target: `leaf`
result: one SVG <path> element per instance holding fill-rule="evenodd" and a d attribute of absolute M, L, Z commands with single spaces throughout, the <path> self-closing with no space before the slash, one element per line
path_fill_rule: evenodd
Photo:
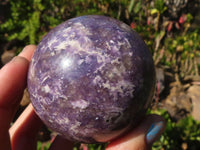
<path fill-rule="evenodd" d="M 130 14 L 132 10 L 135 2 L 135 0 L 131 0 L 128 10 L 128 11 Z"/>
<path fill-rule="evenodd" d="M 162 0 L 155 0 L 155 4 L 154 4 L 156 9 L 161 13 L 164 9 L 164 1 Z"/>
<path fill-rule="evenodd" d="M 37 144 L 37 150 L 41 150 L 42 144 L 42 142 L 38 141 Z"/>
<path fill-rule="evenodd" d="M 153 15 L 159 12 L 156 8 L 152 9 L 151 10 L 151 15 Z"/>
<path fill-rule="evenodd" d="M 137 14 L 141 8 L 141 1 L 139 1 L 136 5 L 134 9 L 134 13 Z"/>

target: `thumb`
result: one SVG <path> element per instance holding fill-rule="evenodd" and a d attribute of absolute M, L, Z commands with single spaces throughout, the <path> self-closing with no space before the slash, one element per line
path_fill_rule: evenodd
<path fill-rule="evenodd" d="M 138 126 L 131 131 L 119 138 L 113 141 L 107 146 L 106 150 L 138 150 L 138 149 L 142 150 L 146 150 L 151 149 L 152 145 L 160 136 L 164 131 L 165 127 L 165 123 L 164 119 L 160 116 L 156 115 L 147 115 L 143 120 Z"/>

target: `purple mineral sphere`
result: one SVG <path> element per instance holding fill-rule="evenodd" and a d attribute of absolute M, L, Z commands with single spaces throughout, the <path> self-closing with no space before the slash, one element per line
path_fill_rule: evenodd
<path fill-rule="evenodd" d="M 135 31 L 134 31 L 127 25 L 110 17 L 91 15 L 89 16 L 83 16 L 71 19 L 57 26 L 46 35 L 39 44 L 31 61 L 28 76 L 28 90 L 30 94 L 30 98 L 36 112 L 43 122 L 51 129 L 57 132 L 66 138 L 75 141 L 87 143 L 106 142 L 115 138 L 128 131 L 136 125 L 144 115 L 152 99 L 154 93 L 155 75 L 154 64 L 150 53 L 144 42 Z"/>

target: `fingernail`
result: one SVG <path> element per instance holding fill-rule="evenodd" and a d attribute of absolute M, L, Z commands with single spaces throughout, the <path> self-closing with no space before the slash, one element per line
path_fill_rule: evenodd
<path fill-rule="evenodd" d="M 21 57 L 19 56 L 15 56 L 15 58 L 14 56 L 10 62 L 11 63 L 21 62 Z"/>
<path fill-rule="evenodd" d="M 16 62 L 14 61 L 18 61 L 15 59 L 17 59 L 15 55 L 8 63 L 6 63 L 4 67 L 11 63 Z"/>
<path fill-rule="evenodd" d="M 34 45 L 29 45 L 25 46 L 23 50 L 20 52 L 18 56 L 24 57 L 30 59 L 31 59 L 31 58 L 33 54 L 33 52 L 36 48 L 36 46 Z M 28 51 L 29 51 L 29 52 L 28 53 Z"/>
<path fill-rule="evenodd" d="M 154 123 L 151 125 L 146 135 L 146 139 L 148 144 L 155 142 L 155 141 L 157 138 L 161 133 L 160 133 L 164 127 L 164 122 L 160 121 L 161 122 Z"/>
<path fill-rule="evenodd" d="M 20 52 L 18 56 L 23 56 L 24 52 L 25 54 L 28 48 L 27 47 L 27 46 L 23 48 L 21 52 Z"/>

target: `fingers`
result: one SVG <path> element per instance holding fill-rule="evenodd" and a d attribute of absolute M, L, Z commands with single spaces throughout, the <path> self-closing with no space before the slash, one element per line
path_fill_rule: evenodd
<path fill-rule="evenodd" d="M 33 55 L 36 48 L 36 46 L 34 45 L 29 45 L 25 47 L 24 48 L 20 54 L 18 56 L 24 57 L 25 58 L 29 61 L 30 61 Z"/>
<path fill-rule="evenodd" d="M 26 86 L 27 75 L 29 63 L 29 61 L 35 49 L 35 46 L 28 46 L 30 47 L 25 47 L 25 48 L 22 53 L 21 53 L 17 56 L 0 70 L 0 88 L 1 86 L 0 95 L 0 118 L 3 120 L 0 120 L 0 131 L 2 126 L 6 127 L 8 129 L 14 113 L 18 106 Z"/>
<path fill-rule="evenodd" d="M 106 149 L 107 150 L 126 150 L 124 149 L 133 150 L 138 150 L 136 149 L 146 150 L 151 149 L 152 144 L 157 140 L 164 131 L 165 127 L 165 122 L 163 118 L 157 115 L 149 115 L 137 126 L 139 127 L 134 128 L 132 131 L 125 135 L 111 142 Z"/>
<path fill-rule="evenodd" d="M 36 148 L 36 141 L 37 143 L 36 137 L 38 132 L 43 124 L 36 114 L 35 113 L 31 104 L 30 104 L 20 116 L 10 129 L 9 131 L 11 140 L 12 150 L 35 150 Z M 55 149 L 60 149 L 60 150 L 68 148 L 71 150 L 73 149 L 73 144 L 65 139 L 59 136 L 57 136 L 52 145 L 50 149 L 54 150 Z M 33 53 L 36 48 L 36 46 L 30 45 L 28 46 L 26 46 L 23 51 L 19 55 L 16 59 L 24 59 L 26 62 L 27 60 L 27 65 L 32 57 Z M 19 71 L 24 71 L 24 73 L 27 73 L 28 70 L 23 68 Z M 16 103 L 18 104 L 21 98 L 20 98 L 15 101 L 17 101 Z M 22 87 L 24 88 L 19 88 L 23 91 L 26 84 Z M 27 82 L 21 81 L 19 82 L 25 83 Z M 22 77 L 26 80 L 26 77 Z M 14 78 L 12 82 L 16 81 L 14 80 Z M 13 100 L 13 98 L 9 98 L 12 100 Z M 10 68 L 10 64 L 8 67 Z M 6 96 L 3 97 L 7 97 L 7 94 Z M 18 86 L 20 85 L 18 84 L 17 84 Z M 10 90 L 11 89 L 7 90 L 10 91 Z M 12 69 L 11 72 L 13 71 Z"/>
<path fill-rule="evenodd" d="M 29 105 L 9 130 L 11 139 L 12 150 L 35 150 L 37 141 L 36 140 L 37 134 L 39 131 L 42 125 L 43 125 L 41 121 L 35 113 L 31 103 Z"/>
<path fill-rule="evenodd" d="M 22 97 L 24 89 L 26 86 L 26 78 L 29 64 L 29 60 L 30 60 L 34 50 L 34 46 L 29 46 L 31 47 L 26 47 L 24 51 L 18 56 L 17 56 L 0 70 L 0 134 L 0 149 L 10 149 L 10 141 L 9 137 L 8 130 L 10 126 L 10 123 Z M 32 47 L 31 49 L 29 48 Z"/>
<path fill-rule="evenodd" d="M 25 59 L 20 57 L 15 59 L 7 65 L 0 70 L 0 119 L 0 149 L 8 149 L 9 145 L 10 145 L 9 141 L 9 137 L 8 130 L 10 126 L 10 123 L 16 110 L 22 95 L 23 95 L 23 91 L 26 85 L 26 74 L 23 70 L 27 71 L 28 67 L 28 63 Z M 14 67 L 17 66 L 17 68 Z"/>
<path fill-rule="evenodd" d="M 25 58 L 18 56 L 16 57 L 4 67 L 0 70 L 0 85 L 1 89 L 0 94 L 0 108 L 9 109 L 15 107 L 18 102 L 20 99 L 26 86 L 26 77 L 28 69 L 29 62 Z"/>
<path fill-rule="evenodd" d="M 69 141 L 66 139 L 65 139 L 62 137 L 58 135 L 58 137 L 57 135 L 51 146 L 49 149 L 50 150 L 72 150 L 73 148 L 73 143 Z"/>
<path fill-rule="evenodd" d="M 23 51 L 10 62 L 6 65 L 0 70 L 0 88 L 1 86 L 0 95 L 0 108 L 12 108 L 16 106 L 16 104 L 19 104 L 19 100 L 21 100 L 21 97 L 26 86 L 26 78 L 28 70 L 29 62 L 31 58 L 36 47 L 32 45 L 25 47 Z"/>

